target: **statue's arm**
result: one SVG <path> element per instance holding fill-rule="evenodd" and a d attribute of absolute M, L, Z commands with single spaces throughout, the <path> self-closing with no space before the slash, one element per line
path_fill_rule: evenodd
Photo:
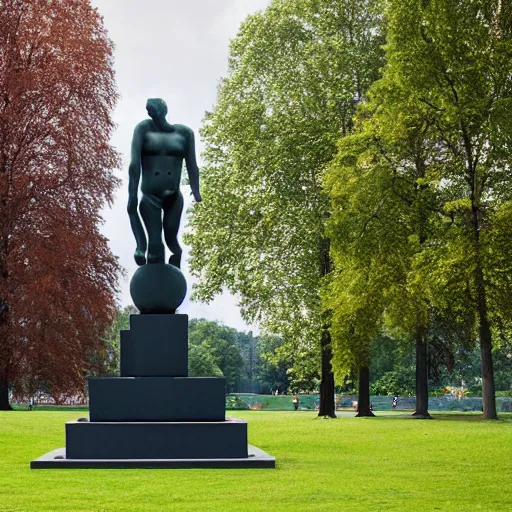
<path fill-rule="evenodd" d="M 193 131 L 189 128 L 186 129 L 187 135 L 187 143 L 186 164 L 192 193 L 196 201 L 199 202 L 202 200 L 199 188 L 199 170 L 197 164 L 195 150 L 195 140 Z"/>
<path fill-rule="evenodd" d="M 133 233 L 136 239 L 137 247 L 135 255 L 135 259 L 138 265 L 145 264 L 145 254 L 147 246 L 147 241 L 145 233 L 143 229 L 138 211 L 138 193 L 141 171 L 141 159 L 142 145 L 145 132 L 143 126 L 138 125 L 135 129 L 132 141 L 131 154 L 131 159 L 129 167 L 129 196 L 127 208 Z"/>
<path fill-rule="evenodd" d="M 129 168 L 129 200 L 128 213 L 134 213 L 130 211 L 130 206 L 134 207 L 136 212 L 137 204 L 137 200 L 141 171 L 141 156 L 144 133 L 143 127 L 139 123 L 134 131 L 131 149 L 131 158 Z"/>

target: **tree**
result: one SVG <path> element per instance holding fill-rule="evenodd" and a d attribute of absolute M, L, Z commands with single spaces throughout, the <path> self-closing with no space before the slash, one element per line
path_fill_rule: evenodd
<path fill-rule="evenodd" d="M 238 391 L 242 392 L 259 393 L 261 388 L 259 384 L 256 380 L 256 369 L 259 353 L 257 342 L 257 337 L 254 337 L 252 331 L 248 332 L 237 332 L 237 342 L 243 363 L 243 369 L 242 376 L 239 383 Z"/>
<path fill-rule="evenodd" d="M 338 155 L 327 173 L 325 182 L 332 198 L 333 210 L 329 228 L 332 233 L 332 253 L 335 263 L 341 270 L 334 275 L 327 301 L 334 309 L 334 327 L 338 327 L 347 349 L 363 368 L 368 366 L 372 342 L 385 324 L 401 330 L 402 334 L 415 340 L 416 348 L 416 416 L 428 417 L 428 336 L 431 318 L 430 303 L 421 284 L 416 279 L 415 260 L 433 234 L 432 223 L 438 206 L 436 193 L 425 185 L 428 167 L 427 163 L 435 151 L 435 145 L 430 144 L 426 135 L 429 124 L 412 118 L 404 103 L 405 94 L 395 82 L 392 70 L 386 65 L 382 79 L 373 84 L 369 91 L 370 101 L 359 109 L 356 133 L 341 141 Z M 352 337 L 348 327 L 361 335 Z M 373 320 L 364 326 L 366 316 Z"/>
<path fill-rule="evenodd" d="M 326 285 L 324 291 L 324 298 L 326 305 L 332 312 L 331 326 L 334 354 L 334 365 L 341 377 L 348 375 L 354 368 L 358 369 L 358 416 L 373 416 L 370 406 L 370 379 L 369 370 L 372 341 L 377 336 L 382 325 L 383 303 L 383 279 L 386 275 L 384 267 L 369 263 L 360 250 L 356 256 L 349 251 L 339 250 L 338 244 L 350 243 L 348 223 L 343 231 L 333 228 L 340 217 L 333 210 L 333 218 L 329 223 L 331 239 L 331 252 L 336 268 Z"/>
<path fill-rule="evenodd" d="M 283 347 L 283 340 L 276 336 L 262 334 L 258 337 L 257 342 L 258 356 L 256 364 L 256 378 L 262 387 L 264 393 L 269 393 L 276 389 L 283 393 L 287 393 L 290 386 L 290 380 L 289 369 L 294 366 L 287 353 L 283 353 L 279 350 Z"/>
<path fill-rule="evenodd" d="M 274 0 L 266 10 L 248 18 L 231 44 L 228 76 L 222 80 L 213 112 L 207 114 L 202 132 L 206 145 L 203 187 L 205 201 L 195 206 L 190 223 L 191 271 L 201 278 L 195 297 L 208 301 L 225 287 L 240 296 L 242 314 L 247 321 L 260 322 L 267 331 L 282 337 L 291 354 L 310 353 L 314 349 L 319 356 L 312 359 L 321 369 L 321 395 L 319 415 L 334 416 L 334 381 L 329 320 L 330 313 L 322 310 L 319 293 L 321 280 L 330 273 L 329 240 L 324 230 L 329 211 L 328 203 L 321 186 L 321 173 L 336 151 L 336 141 L 351 130 L 354 106 L 378 75 L 381 62 L 382 24 L 379 0 L 367 0 L 357 3 L 352 0 Z"/>
<path fill-rule="evenodd" d="M 414 348 L 410 339 L 398 339 L 388 334 L 379 334 L 373 341 L 371 355 L 370 374 L 372 378 L 370 387 L 371 395 L 404 396 L 413 396 L 415 393 L 415 363 Z"/>
<path fill-rule="evenodd" d="M 189 323 L 189 346 L 194 356 L 206 353 L 211 354 L 211 359 L 215 366 L 219 368 L 226 380 L 226 389 L 228 393 L 235 391 L 241 378 L 242 374 L 243 362 L 240 354 L 240 350 L 237 340 L 237 330 L 204 319 L 192 319 Z M 202 347 L 200 352 L 194 352 L 194 347 Z"/>
<path fill-rule="evenodd" d="M 423 253 L 418 266 L 423 269 L 422 281 L 429 290 L 433 302 L 441 311 L 449 303 L 472 317 L 481 352 L 483 392 L 483 417 L 496 419 L 495 392 L 492 347 L 510 320 L 510 239 L 512 184 L 510 178 L 512 131 L 512 83 L 510 79 L 512 68 L 512 6 L 500 0 L 482 0 L 462 3 L 454 0 L 411 0 L 400 2 L 393 0 L 390 4 L 388 54 L 388 62 L 400 87 L 409 95 L 404 107 L 412 108 L 413 115 L 428 125 L 428 138 L 436 146 L 437 172 L 429 175 L 425 186 L 437 190 L 441 198 L 444 215 L 442 226 L 443 243 L 429 244 Z"/>
<path fill-rule="evenodd" d="M 108 39 L 101 17 L 88 0 L 33 2 L 3 0 L 0 6 L 0 409 L 9 409 L 8 389 L 31 388 L 44 381 L 56 397 L 83 390 L 84 374 L 90 371 L 91 354 L 106 350 L 102 337 L 115 315 L 115 288 L 117 284 L 119 265 L 98 229 L 101 222 L 100 211 L 106 201 L 111 202 L 117 181 L 112 172 L 120 163 L 119 156 L 109 144 L 114 125 L 110 116 L 117 99 L 114 79 L 112 42 Z"/>
<path fill-rule="evenodd" d="M 341 143 L 340 154 L 328 181 L 338 215 L 334 222 L 338 226 L 351 219 L 352 240 L 339 250 L 360 262 L 361 250 L 367 261 L 356 271 L 367 272 L 371 265 L 388 266 L 390 262 L 397 271 L 388 281 L 382 312 L 408 332 L 415 331 L 417 354 L 417 412 L 425 416 L 428 396 L 426 341 L 438 318 L 452 318 L 464 332 L 476 334 L 481 345 L 484 407 L 484 418 L 496 418 L 492 356 L 492 338 L 503 337 L 510 322 L 510 286 L 508 280 L 510 265 L 510 246 L 511 180 L 506 176 L 510 167 L 511 107 L 511 9 L 497 1 L 458 2 L 454 0 L 412 0 L 404 2 L 391 1 L 388 8 L 387 61 L 382 80 L 373 85 L 369 95 L 373 100 L 361 111 L 361 133 Z M 373 246 L 364 245 L 373 238 Z"/>
<path fill-rule="evenodd" d="M 194 345 L 189 345 L 188 362 L 189 377 L 224 377 L 223 373 L 217 364 L 214 356 L 210 347 L 206 344 Z"/>
<path fill-rule="evenodd" d="M 117 309 L 115 319 L 105 334 L 102 338 L 105 348 L 103 352 L 97 352 L 92 354 L 93 361 L 91 362 L 91 366 L 96 369 L 95 376 L 118 376 L 120 371 L 120 330 L 130 330 L 130 315 L 134 314 L 138 314 L 138 310 L 133 305 L 129 305 L 121 309 Z"/>

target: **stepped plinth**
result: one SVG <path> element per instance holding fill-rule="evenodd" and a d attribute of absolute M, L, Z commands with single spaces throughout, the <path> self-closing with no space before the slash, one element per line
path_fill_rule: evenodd
<path fill-rule="evenodd" d="M 130 330 L 121 331 L 121 377 L 89 378 L 89 421 L 71 421 L 66 424 L 66 447 L 49 453 L 31 462 L 31 468 L 269 468 L 275 467 L 275 458 L 247 444 L 247 422 L 225 417 L 225 379 L 209 377 L 200 378 L 188 377 L 188 316 L 179 314 L 130 315 Z"/>

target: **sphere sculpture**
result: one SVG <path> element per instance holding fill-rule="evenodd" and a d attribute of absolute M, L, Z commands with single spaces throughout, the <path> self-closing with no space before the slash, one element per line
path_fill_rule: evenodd
<path fill-rule="evenodd" d="M 182 272 L 175 266 L 168 264 L 150 264 L 139 267 L 133 276 L 130 285 L 130 291 L 134 304 L 142 314 L 170 314 L 174 313 L 184 299 L 187 291 L 187 286 L 185 278 Z"/>
<path fill-rule="evenodd" d="M 183 198 L 180 188 L 183 160 L 186 164 L 192 193 L 196 201 L 202 201 L 199 189 L 199 172 L 196 161 L 194 135 L 191 129 L 182 125 L 171 125 L 166 121 L 167 105 L 163 100 L 157 98 L 147 100 L 146 108 L 150 118 L 143 121 L 136 126 L 133 136 L 129 172 L 129 189 L 128 212 L 133 233 L 136 241 L 135 260 L 140 267 L 135 273 L 130 284 L 130 291 L 135 304 L 142 314 L 157 313 L 174 313 L 184 299 L 186 292 L 186 281 L 180 270 L 182 251 L 177 238 L 183 206 Z M 162 239 L 162 231 L 167 246 L 171 252 L 168 264 L 165 263 L 165 249 Z M 138 192 L 141 180 L 141 199 L 139 204 Z M 141 216 L 147 233 L 147 239 L 141 220 Z"/>

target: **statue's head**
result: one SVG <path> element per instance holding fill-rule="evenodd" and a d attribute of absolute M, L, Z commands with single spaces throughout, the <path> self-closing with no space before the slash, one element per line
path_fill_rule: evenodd
<path fill-rule="evenodd" d="M 151 98 L 147 100 L 146 109 L 149 115 L 153 120 L 158 119 L 164 119 L 167 114 L 168 110 L 167 105 L 163 99 L 157 98 Z"/>

